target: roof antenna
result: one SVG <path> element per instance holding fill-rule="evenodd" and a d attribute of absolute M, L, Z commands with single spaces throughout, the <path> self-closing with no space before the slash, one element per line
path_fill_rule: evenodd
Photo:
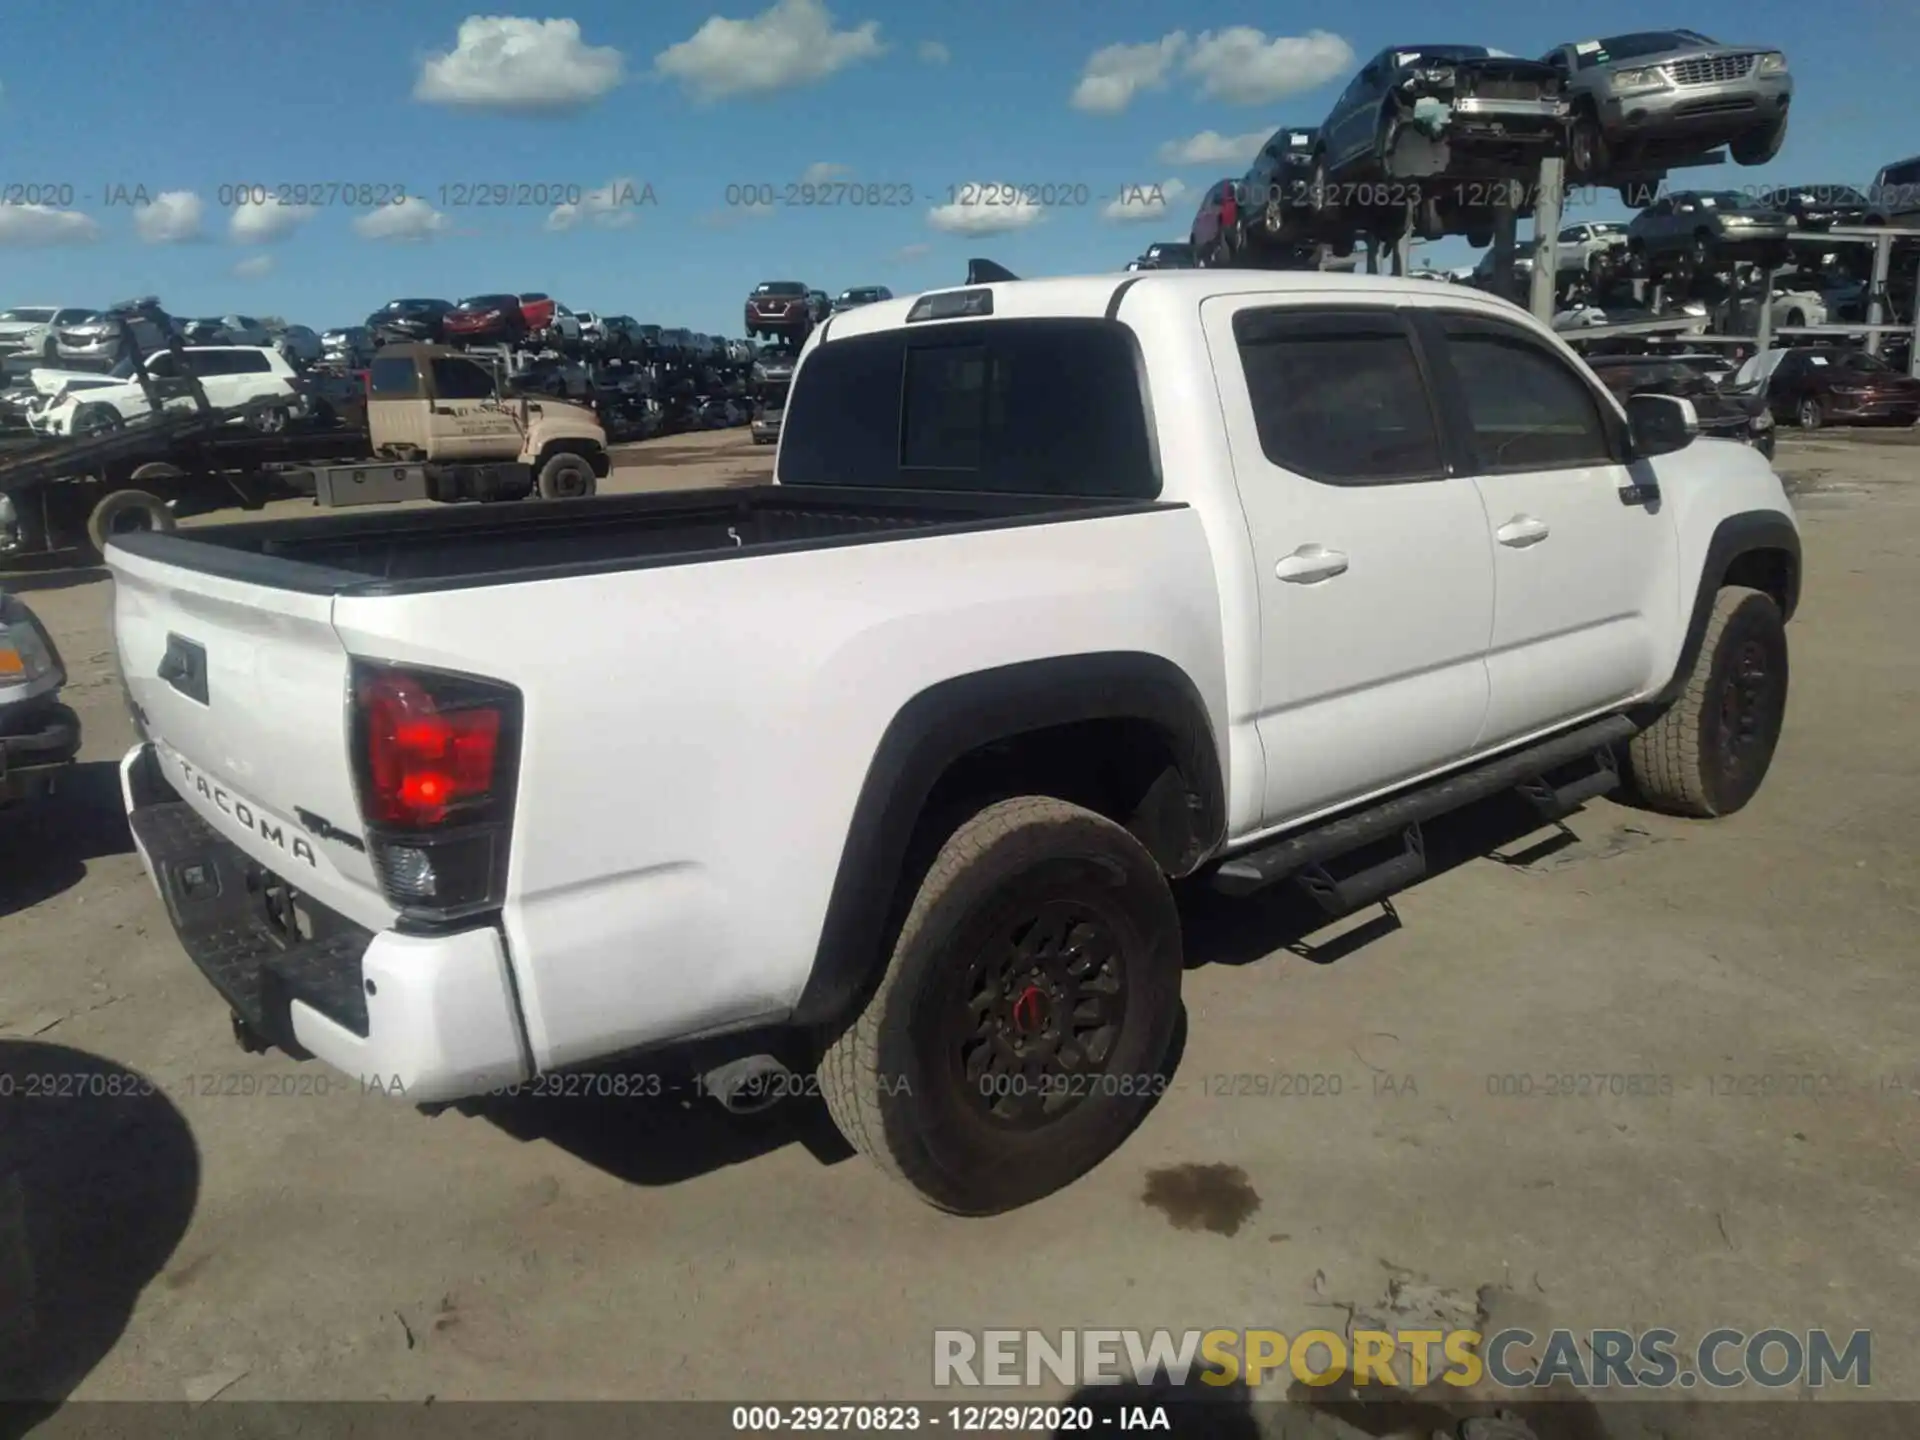
<path fill-rule="evenodd" d="M 971 286 L 1013 281 L 1017 281 L 1018 277 L 993 261 L 982 258 L 969 259 L 965 284 Z"/>

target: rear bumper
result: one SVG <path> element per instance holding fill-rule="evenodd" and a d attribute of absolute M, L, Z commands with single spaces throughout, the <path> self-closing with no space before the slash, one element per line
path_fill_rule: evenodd
<path fill-rule="evenodd" d="M 50 792 L 76 757 L 81 741 L 81 726 L 77 716 L 64 705 L 55 706 L 27 733 L 0 735 L 0 805 L 37 798 Z"/>
<path fill-rule="evenodd" d="M 489 926 L 433 936 L 369 931 L 300 895 L 296 905 L 306 924 L 289 927 L 284 918 L 290 896 L 283 883 L 210 828 L 167 784 L 146 744 L 131 749 L 121 763 L 122 795 L 137 851 L 187 955 L 234 1012 L 263 1039 L 299 1059 L 315 1058 L 415 1104 L 460 1099 L 529 1078 L 530 1069 L 501 934 Z"/>

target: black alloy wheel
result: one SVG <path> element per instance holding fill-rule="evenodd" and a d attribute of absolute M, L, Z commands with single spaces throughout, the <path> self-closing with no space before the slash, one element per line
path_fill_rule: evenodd
<path fill-rule="evenodd" d="M 1056 1120 L 1088 1097 L 1091 1078 L 1103 1073 L 1126 1013 L 1126 986 L 1118 952 L 1120 941 L 1106 916 L 1074 899 L 1046 901 L 1032 914 L 1013 920 L 969 968 L 960 1006 L 955 1006 L 951 1056 L 959 1092 L 998 1122 L 1031 1129 Z"/>

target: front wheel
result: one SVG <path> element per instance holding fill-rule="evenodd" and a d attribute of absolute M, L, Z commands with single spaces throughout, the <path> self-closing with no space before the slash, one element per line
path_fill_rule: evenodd
<path fill-rule="evenodd" d="M 119 430 L 125 427 L 125 418 L 112 406 L 103 402 L 80 405 L 75 411 L 71 425 L 71 432 L 75 437 L 90 436 Z"/>
<path fill-rule="evenodd" d="M 1571 179 L 1592 182 L 1606 172 L 1611 162 L 1608 143 L 1595 115 L 1584 113 L 1575 118 L 1569 131 L 1567 168 Z"/>
<path fill-rule="evenodd" d="M 1768 773 L 1782 726 L 1788 688 L 1788 653 L 1782 613 L 1770 595 L 1750 588 L 1727 585 L 1716 594 L 1706 633 L 1682 694 L 1659 720 L 1628 742 L 1629 769 L 1637 794 L 1655 808 L 1700 819 L 1734 814 L 1749 802 Z"/>
<path fill-rule="evenodd" d="M 827 1047 L 818 1072 L 829 1113 L 850 1143 L 938 1208 L 969 1216 L 1022 1207 L 1073 1182 L 1117 1148 L 1166 1085 L 1164 1069 L 1178 1014 L 1182 962 L 1179 922 L 1169 887 L 1151 856 L 1127 830 L 1089 810 L 1049 797 L 1025 796 L 989 805 L 957 828 L 940 848 L 901 926 L 882 981 L 854 1022 Z"/>
<path fill-rule="evenodd" d="M 582 498 L 593 495 L 598 487 L 592 466 L 585 457 L 571 452 L 561 452 L 550 457 L 541 467 L 537 477 L 539 494 L 545 498 L 555 499 Z"/>

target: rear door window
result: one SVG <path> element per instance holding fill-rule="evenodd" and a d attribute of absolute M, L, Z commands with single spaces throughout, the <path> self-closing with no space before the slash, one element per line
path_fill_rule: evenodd
<path fill-rule="evenodd" d="M 842 485 L 1152 499 L 1161 483 L 1132 332 L 1117 322 L 1091 319 L 1015 319 L 956 323 L 852 337 L 819 346 L 801 366 L 785 422 L 778 479 L 785 484 Z"/>
<path fill-rule="evenodd" d="M 219 351 L 185 352 L 189 372 L 202 377 L 266 372 L 271 369 L 265 350 L 223 350 Z"/>

